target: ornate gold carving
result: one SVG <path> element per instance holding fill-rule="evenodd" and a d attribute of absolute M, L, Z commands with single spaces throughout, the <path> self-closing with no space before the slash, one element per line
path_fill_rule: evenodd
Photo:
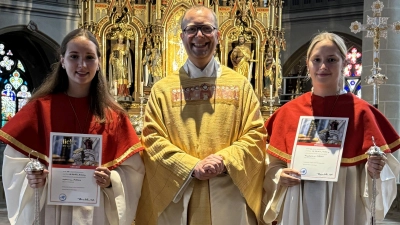
<path fill-rule="evenodd" d="M 180 7 L 175 9 L 170 18 L 166 24 L 166 40 L 168 40 L 166 44 L 167 55 L 166 66 L 166 70 L 167 76 L 172 74 L 178 71 L 181 66 L 183 65 L 187 58 L 187 55 L 184 47 L 180 37 L 181 30 L 180 21 L 186 9 L 184 7 Z"/>
<path fill-rule="evenodd" d="M 275 68 L 281 67 L 278 59 L 281 50 L 286 48 L 284 33 L 281 27 L 281 14 L 282 0 L 271 0 L 268 7 L 264 7 L 261 2 L 257 2 L 253 0 L 223 0 L 221 6 L 213 1 L 209 3 L 203 0 L 174 0 L 170 1 L 162 0 L 150 1 L 146 0 L 135 2 L 131 0 L 110 0 L 105 3 L 95 3 L 95 0 L 81 0 L 81 11 L 82 18 L 81 26 L 93 31 L 100 42 L 102 56 L 102 69 L 108 77 L 108 60 L 110 52 L 119 35 L 125 36 L 125 41 L 129 41 L 132 54 L 132 67 L 134 76 L 132 80 L 134 103 L 126 102 L 120 102 L 130 113 L 138 114 L 140 90 L 145 89 L 145 95 L 151 91 L 150 87 L 142 88 L 145 75 L 145 68 L 143 64 L 147 49 L 159 57 L 158 66 L 162 68 L 156 71 L 162 71 L 162 76 L 166 76 L 178 71 L 188 57 L 180 38 L 181 29 L 180 20 L 185 10 L 194 4 L 204 4 L 217 12 L 219 27 L 221 34 L 217 54 L 221 64 L 228 65 L 230 60 L 229 52 L 233 49 L 232 43 L 236 43 L 240 35 L 245 36 L 247 46 L 254 50 L 253 77 L 252 82 L 256 92 L 262 104 L 264 85 L 264 73 L 268 68 L 266 56 L 268 50 L 272 49 Z M 267 108 L 263 107 L 262 110 L 271 111 Z M 94 4 L 94 8 L 89 5 Z"/>

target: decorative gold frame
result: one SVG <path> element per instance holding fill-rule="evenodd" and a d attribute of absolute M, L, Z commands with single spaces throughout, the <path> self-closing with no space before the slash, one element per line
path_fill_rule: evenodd
<path fill-rule="evenodd" d="M 135 100 L 133 104 L 123 103 L 124 107 L 130 110 L 137 106 L 142 76 L 144 71 L 142 63 L 145 47 L 150 46 L 156 46 L 155 41 L 160 41 L 156 44 L 161 48 L 162 56 L 162 66 L 163 76 L 167 76 L 176 71 L 185 61 L 187 56 L 180 39 L 180 19 L 186 9 L 196 4 L 203 4 L 217 13 L 221 35 L 219 42 L 220 60 L 223 65 L 227 65 L 229 58 L 228 54 L 231 49 L 231 43 L 237 40 L 240 31 L 245 28 L 254 38 L 252 38 L 255 62 L 253 67 L 254 73 L 254 90 L 262 103 L 264 97 L 263 90 L 264 59 L 266 52 L 266 47 L 272 48 L 277 58 L 281 49 L 280 42 L 275 42 L 275 40 L 283 41 L 283 31 L 280 30 L 281 22 L 282 0 L 268 0 L 268 7 L 259 6 L 252 0 L 235 0 L 229 2 L 222 0 L 223 6 L 219 5 L 219 1 L 214 1 L 211 6 L 209 1 L 197 0 L 156 0 L 154 5 L 151 0 L 144 0 L 143 4 L 137 4 L 132 0 L 111 0 L 106 3 L 98 3 L 93 0 L 81 0 L 80 8 L 82 17 L 80 26 L 91 30 L 99 40 L 102 56 L 102 70 L 107 74 L 107 51 L 112 47 L 107 45 L 113 37 L 116 28 L 122 30 L 131 43 L 130 47 L 134 53 L 134 92 L 132 96 Z M 246 27 L 238 24 L 239 19 L 246 22 Z M 145 88 L 145 94 L 150 94 L 151 88 Z"/>

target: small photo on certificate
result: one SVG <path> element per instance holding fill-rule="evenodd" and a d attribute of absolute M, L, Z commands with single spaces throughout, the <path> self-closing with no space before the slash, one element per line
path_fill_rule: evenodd
<path fill-rule="evenodd" d="M 102 135 L 63 133 L 51 132 L 50 137 L 49 178 L 48 204 L 53 205 L 93 206 L 98 206 L 100 197 L 100 188 L 96 183 L 94 176 L 94 172 L 97 167 L 101 166 L 102 152 Z"/>
<path fill-rule="evenodd" d="M 333 147 L 340 147 L 344 139 L 344 135 L 346 132 L 345 128 L 347 128 L 347 121 L 340 118 L 322 118 L 315 117 L 311 118 L 304 118 L 300 120 L 300 127 L 297 134 L 298 138 L 297 140 L 297 144 L 315 146 L 315 145 Z"/>
<path fill-rule="evenodd" d="M 52 162 L 54 168 L 58 167 L 62 167 L 64 165 L 70 165 L 87 166 L 97 168 L 100 164 L 99 146 L 101 147 L 100 137 L 80 136 L 70 136 L 66 135 L 54 135 L 52 145 Z"/>
<path fill-rule="evenodd" d="M 299 121 L 294 145 L 292 153 L 292 158 L 291 162 L 292 168 L 298 170 L 301 175 L 301 179 L 308 180 L 333 181 L 337 181 L 346 134 L 348 123 L 348 118 L 328 117 L 323 117 L 301 116 Z"/>

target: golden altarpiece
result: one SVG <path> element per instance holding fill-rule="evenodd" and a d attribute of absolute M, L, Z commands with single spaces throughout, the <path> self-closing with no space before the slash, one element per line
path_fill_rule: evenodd
<path fill-rule="evenodd" d="M 97 38 L 101 46 L 102 60 L 102 69 L 106 75 L 110 85 L 110 91 L 114 94 L 117 101 L 127 109 L 130 115 L 139 118 L 143 110 L 143 104 L 151 90 L 151 86 L 160 79 L 177 72 L 187 59 L 186 53 L 180 38 L 181 29 L 180 25 L 181 19 L 186 9 L 196 4 L 204 5 L 215 11 L 218 18 L 219 28 L 221 35 L 215 56 L 222 64 L 232 68 L 231 54 L 240 37 L 246 39 L 244 43 L 251 51 L 250 70 L 248 77 L 262 105 L 263 115 L 269 116 L 279 103 L 278 90 L 281 85 L 282 71 L 280 61 L 280 51 L 285 49 L 284 33 L 281 28 L 282 6 L 283 0 L 264 0 L 260 2 L 253 0 L 136 0 L 80 0 L 80 8 L 81 20 L 79 26 L 91 30 Z"/>

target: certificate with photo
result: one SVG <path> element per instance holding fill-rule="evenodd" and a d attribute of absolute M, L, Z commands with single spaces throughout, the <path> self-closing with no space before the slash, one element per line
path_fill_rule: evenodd
<path fill-rule="evenodd" d="M 91 206 L 99 206 L 100 200 L 100 188 L 96 183 L 94 176 L 95 169 L 101 165 L 102 155 L 102 135 L 85 134 L 65 133 L 50 132 L 49 170 L 48 183 L 49 186 L 47 199 L 47 203 L 51 205 Z"/>
<path fill-rule="evenodd" d="M 299 122 L 292 154 L 291 167 L 301 172 L 301 180 L 307 180 L 330 181 L 336 182 L 338 179 L 339 172 L 348 123 L 348 118 L 301 116 Z"/>

